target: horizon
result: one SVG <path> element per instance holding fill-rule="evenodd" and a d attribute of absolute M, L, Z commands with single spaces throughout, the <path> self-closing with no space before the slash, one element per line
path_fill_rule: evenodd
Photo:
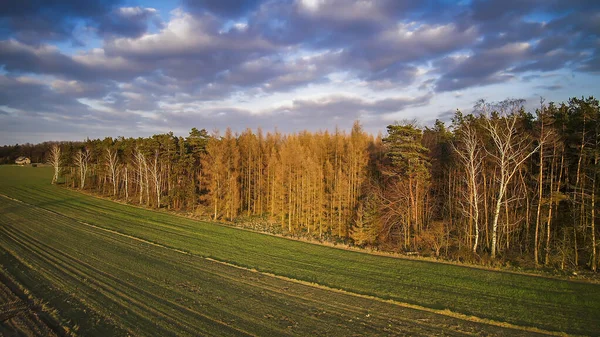
<path fill-rule="evenodd" d="M 430 126 L 437 118 L 447 123 L 457 109 L 469 114 L 477 100 L 500 101 L 509 98 L 523 98 L 526 111 L 535 111 L 541 96 L 548 102 L 564 102 L 571 97 L 597 97 L 600 80 L 600 4 L 594 1 L 431 1 L 417 4 L 392 0 L 370 1 L 314 0 L 257 0 L 249 1 L 183 0 L 172 3 L 158 0 L 96 0 L 84 2 L 65 0 L 51 4 L 5 3 L 0 8 L 0 145 L 124 137 L 143 137 L 171 132 L 184 138 L 192 128 L 240 132 L 246 129 L 283 132 L 350 130 L 355 120 L 359 120 L 365 131 L 375 136 L 395 121 L 416 119 L 420 125 Z"/>
<path fill-rule="evenodd" d="M 166 134 L 172 133 L 174 137 L 181 137 L 186 138 L 193 129 L 201 130 L 205 130 L 209 136 L 214 137 L 223 136 L 227 129 L 231 129 L 233 134 L 236 138 L 249 129 L 254 134 L 258 134 L 259 130 L 264 135 L 279 133 L 283 136 L 296 135 L 304 132 L 308 132 L 312 134 L 327 133 L 333 134 L 338 130 L 343 133 L 348 134 L 351 130 L 354 123 L 358 122 L 361 127 L 363 132 L 372 137 L 384 136 L 387 134 L 386 129 L 388 125 L 408 123 L 416 125 L 419 129 L 423 130 L 434 126 L 435 120 L 425 124 L 415 118 L 411 120 L 406 119 L 393 121 L 386 125 L 380 130 L 374 133 L 365 129 L 361 120 L 354 120 L 349 128 L 341 128 L 337 126 L 330 128 L 308 129 L 289 131 L 282 131 L 276 126 L 272 129 L 266 129 L 259 126 L 255 128 L 242 127 L 238 130 L 228 127 L 221 129 L 214 129 L 210 130 L 201 127 L 191 126 L 187 133 L 178 134 L 171 130 L 152 134 L 142 134 L 134 136 L 127 136 L 121 135 L 111 136 L 85 137 L 82 139 L 67 139 L 45 140 L 37 142 L 28 142 L 8 144 L 0 144 L 0 146 L 35 145 L 46 143 L 67 143 L 71 142 L 75 143 L 80 142 L 84 143 L 89 140 L 102 140 L 108 138 L 115 140 L 120 138 L 129 139 L 135 139 L 139 138 L 143 139 L 150 138 L 155 135 Z M 448 114 L 448 120 L 436 119 L 443 122 L 446 127 L 451 128 L 450 116 L 454 117 L 454 114 Z M 463 115 L 472 114 L 477 114 L 476 110 L 466 113 L 460 110 Z M 543 104 L 555 103 L 559 104 L 568 102 L 555 102 L 551 101 Z M 526 109 L 525 112 L 533 112 Z"/>

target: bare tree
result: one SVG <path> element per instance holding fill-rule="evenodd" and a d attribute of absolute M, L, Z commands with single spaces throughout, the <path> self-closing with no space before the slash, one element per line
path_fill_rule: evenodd
<path fill-rule="evenodd" d="M 160 171 L 159 154 L 158 150 L 155 150 L 154 161 L 150 161 L 149 170 L 152 180 L 155 186 L 157 204 L 156 205 L 157 208 L 160 208 L 160 204 L 162 191 L 162 176 Z"/>
<path fill-rule="evenodd" d="M 592 271 L 596 272 L 598 266 L 597 249 L 596 226 L 596 209 L 595 211 L 596 203 L 595 201 L 596 197 L 596 188 L 597 184 L 596 180 L 598 176 L 598 166 L 600 158 L 599 150 L 600 146 L 600 136 L 599 138 L 600 130 L 597 123 L 596 126 L 594 138 L 595 138 L 593 154 L 594 158 L 591 175 L 592 180 L 591 195 L 591 223 L 592 255 L 591 267 Z"/>
<path fill-rule="evenodd" d="M 146 193 L 148 196 L 148 182 L 147 163 L 146 159 L 144 155 L 138 147 L 135 152 L 134 157 L 135 155 L 135 160 L 138 172 L 138 184 L 140 193 L 139 196 L 139 203 L 142 204 L 143 200 L 144 190 L 144 186 L 146 189 Z"/>
<path fill-rule="evenodd" d="M 117 151 L 106 147 L 105 159 L 105 163 L 110 174 L 110 178 L 113 185 L 113 195 L 117 195 L 117 179 L 118 165 L 119 159 L 118 161 Z"/>
<path fill-rule="evenodd" d="M 50 164 L 54 169 L 54 173 L 52 181 L 52 185 L 56 183 L 58 179 L 62 169 L 61 164 L 61 150 L 58 144 L 54 144 L 51 148 L 50 153 L 48 160 L 48 164 Z"/>
<path fill-rule="evenodd" d="M 81 149 L 75 153 L 74 158 L 75 166 L 79 168 L 80 184 L 80 189 L 84 189 L 85 185 L 85 181 L 87 174 L 90 157 L 90 153 L 88 148 L 84 148 L 86 149 Z"/>
<path fill-rule="evenodd" d="M 125 197 L 126 202 L 127 201 L 129 200 L 128 185 L 128 165 L 126 162 L 123 166 L 124 178 Z"/>
<path fill-rule="evenodd" d="M 492 158 L 497 167 L 497 187 L 496 198 L 493 212 L 492 229 L 492 258 L 495 258 L 496 254 L 498 221 L 503 202 L 506 196 L 509 184 L 516 173 L 524 162 L 538 150 L 543 141 L 536 147 L 532 149 L 532 142 L 530 138 L 525 135 L 519 135 L 516 124 L 519 116 L 519 112 L 522 108 L 523 100 L 507 100 L 494 105 L 480 101 L 476 107 L 481 111 L 488 116 L 485 127 L 489 133 L 492 141 L 492 149 L 486 150 L 488 155 Z M 497 112 L 500 116 L 489 116 L 491 111 Z"/>
<path fill-rule="evenodd" d="M 594 155 L 594 169 L 592 183 L 591 206 L 591 224 L 592 246 L 592 256 L 591 267 L 592 271 L 597 272 L 597 253 L 596 230 L 596 213 L 595 209 L 596 187 L 597 169 L 598 165 L 599 157 L 597 149 Z"/>
<path fill-rule="evenodd" d="M 544 100 L 540 97 L 540 109 L 539 113 L 540 129 L 540 143 L 538 184 L 538 200 L 536 222 L 534 244 L 534 258 L 536 266 L 539 264 L 539 256 L 538 251 L 539 243 L 539 232 L 541 220 L 541 211 L 543 200 L 543 191 L 544 163 L 544 148 L 542 140 L 544 136 L 544 117 L 545 111 Z"/>
<path fill-rule="evenodd" d="M 482 167 L 481 148 L 480 143 L 476 131 L 471 124 L 466 124 L 460 128 L 459 138 L 463 146 L 457 147 L 453 144 L 453 148 L 458 155 L 465 169 L 465 179 L 468 190 L 468 205 L 463 205 L 463 210 L 473 222 L 475 233 L 474 243 L 472 249 L 473 253 L 476 253 L 479 240 L 479 207 L 482 197 L 478 189 L 478 177 L 480 176 Z"/>

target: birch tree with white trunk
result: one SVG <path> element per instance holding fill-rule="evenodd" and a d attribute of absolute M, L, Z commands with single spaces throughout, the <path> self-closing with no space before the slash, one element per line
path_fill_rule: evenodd
<path fill-rule="evenodd" d="M 58 144 L 54 144 L 51 148 L 50 153 L 48 160 L 48 164 L 50 164 L 54 169 L 54 174 L 52 180 L 52 184 L 55 184 L 57 182 L 60 175 L 62 169 L 61 164 L 61 150 L 59 145 Z"/>
<path fill-rule="evenodd" d="M 467 122 L 460 128 L 459 135 L 460 146 L 453 145 L 453 149 L 458 155 L 465 170 L 465 180 L 468 192 L 468 201 L 466 205 L 461 202 L 465 215 L 472 219 L 475 232 L 474 243 L 472 247 L 473 253 L 476 253 L 479 241 L 480 232 L 479 223 L 479 208 L 482 198 L 481 194 L 479 193 L 478 180 L 482 170 L 481 143 L 477 136 L 477 133 L 473 126 Z"/>
<path fill-rule="evenodd" d="M 156 195 L 156 202 L 157 200 L 156 208 L 160 208 L 161 197 L 162 191 L 162 177 L 160 169 L 159 153 L 157 149 L 154 155 L 154 159 L 149 162 L 149 169 L 150 175 L 154 184 Z"/>
<path fill-rule="evenodd" d="M 85 185 L 85 182 L 89 165 L 89 161 L 91 156 L 89 149 L 85 148 L 84 150 L 80 149 L 75 153 L 74 158 L 74 162 L 79 171 L 80 183 L 80 189 L 84 189 Z"/>
<path fill-rule="evenodd" d="M 110 148 L 106 148 L 105 159 L 105 163 L 108 170 L 113 187 L 113 195 L 117 195 L 117 182 L 118 164 L 119 162 L 116 150 Z"/>
<path fill-rule="evenodd" d="M 491 157 L 497 168 L 496 173 L 497 187 L 495 204 L 493 205 L 492 222 L 492 249 L 491 254 L 492 258 L 496 257 L 497 250 L 498 228 L 499 215 L 504 201 L 506 197 L 508 188 L 511 181 L 523 163 L 539 149 L 543 141 L 534 148 L 532 148 L 533 141 L 526 135 L 520 134 L 517 129 L 517 122 L 519 118 L 519 113 L 522 109 L 524 100 L 506 100 L 496 104 L 491 104 L 481 100 L 475 107 L 487 116 L 485 127 L 492 141 L 491 149 L 486 149 L 487 154 Z M 492 111 L 498 114 L 497 116 L 490 116 Z"/>
<path fill-rule="evenodd" d="M 143 203 L 144 187 L 148 192 L 148 186 L 147 181 L 148 183 L 147 175 L 148 177 L 147 168 L 147 163 L 146 158 L 139 148 L 137 148 L 134 155 L 135 163 L 138 173 L 137 178 L 139 190 L 139 203 L 141 204 Z"/>

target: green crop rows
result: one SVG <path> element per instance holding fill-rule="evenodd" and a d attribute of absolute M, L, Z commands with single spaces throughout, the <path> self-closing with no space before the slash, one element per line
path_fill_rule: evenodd
<path fill-rule="evenodd" d="M 298 334 L 340 335 L 449 334 L 481 331 L 511 335 L 520 332 L 405 308 L 392 304 L 303 285 L 224 265 L 202 258 L 207 257 L 245 267 L 360 294 L 490 319 L 511 324 L 579 334 L 593 335 L 600 331 L 600 285 L 490 271 L 450 265 L 369 255 L 283 239 L 142 209 L 95 198 L 48 184 L 52 173 L 46 168 L 29 168 L 5 166 L 0 168 L 0 199 L 0 260 L 4 268 L 36 295 L 47 301 L 84 334 L 189 335 L 265 335 Z M 191 253 L 186 255 L 87 225 L 108 229 Z"/>

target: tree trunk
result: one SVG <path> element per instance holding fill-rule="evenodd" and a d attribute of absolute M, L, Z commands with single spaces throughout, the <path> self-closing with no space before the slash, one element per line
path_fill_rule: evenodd
<path fill-rule="evenodd" d="M 534 242 L 534 255 L 535 265 L 538 266 L 539 264 L 539 254 L 538 250 L 539 244 L 539 231 L 541 216 L 541 212 L 543 197 L 543 151 L 544 149 L 543 144 L 540 147 L 539 167 L 538 186 L 538 201 L 536 217 L 536 222 Z M 543 122 L 543 118 L 541 118 L 541 127 L 540 140 L 542 137 L 544 125 Z"/>
<path fill-rule="evenodd" d="M 591 217 L 592 251 L 592 255 L 591 268 L 595 273 L 597 269 L 597 254 L 596 235 L 595 222 L 596 224 L 595 211 L 595 195 L 596 183 L 598 160 L 597 148 L 594 158 L 593 177 L 592 182 L 591 205 Z"/>
<path fill-rule="evenodd" d="M 548 266 L 550 259 L 549 257 L 550 253 L 550 249 L 551 227 L 552 217 L 553 201 L 551 195 L 548 207 L 548 216 L 546 230 L 546 235 L 545 258 L 545 265 Z M 555 160 L 556 148 L 556 144 L 554 147 L 552 163 L 551 162 L 550 183 L 549 189 L 552 193 L 553 189 L 554 175 Z"/>

